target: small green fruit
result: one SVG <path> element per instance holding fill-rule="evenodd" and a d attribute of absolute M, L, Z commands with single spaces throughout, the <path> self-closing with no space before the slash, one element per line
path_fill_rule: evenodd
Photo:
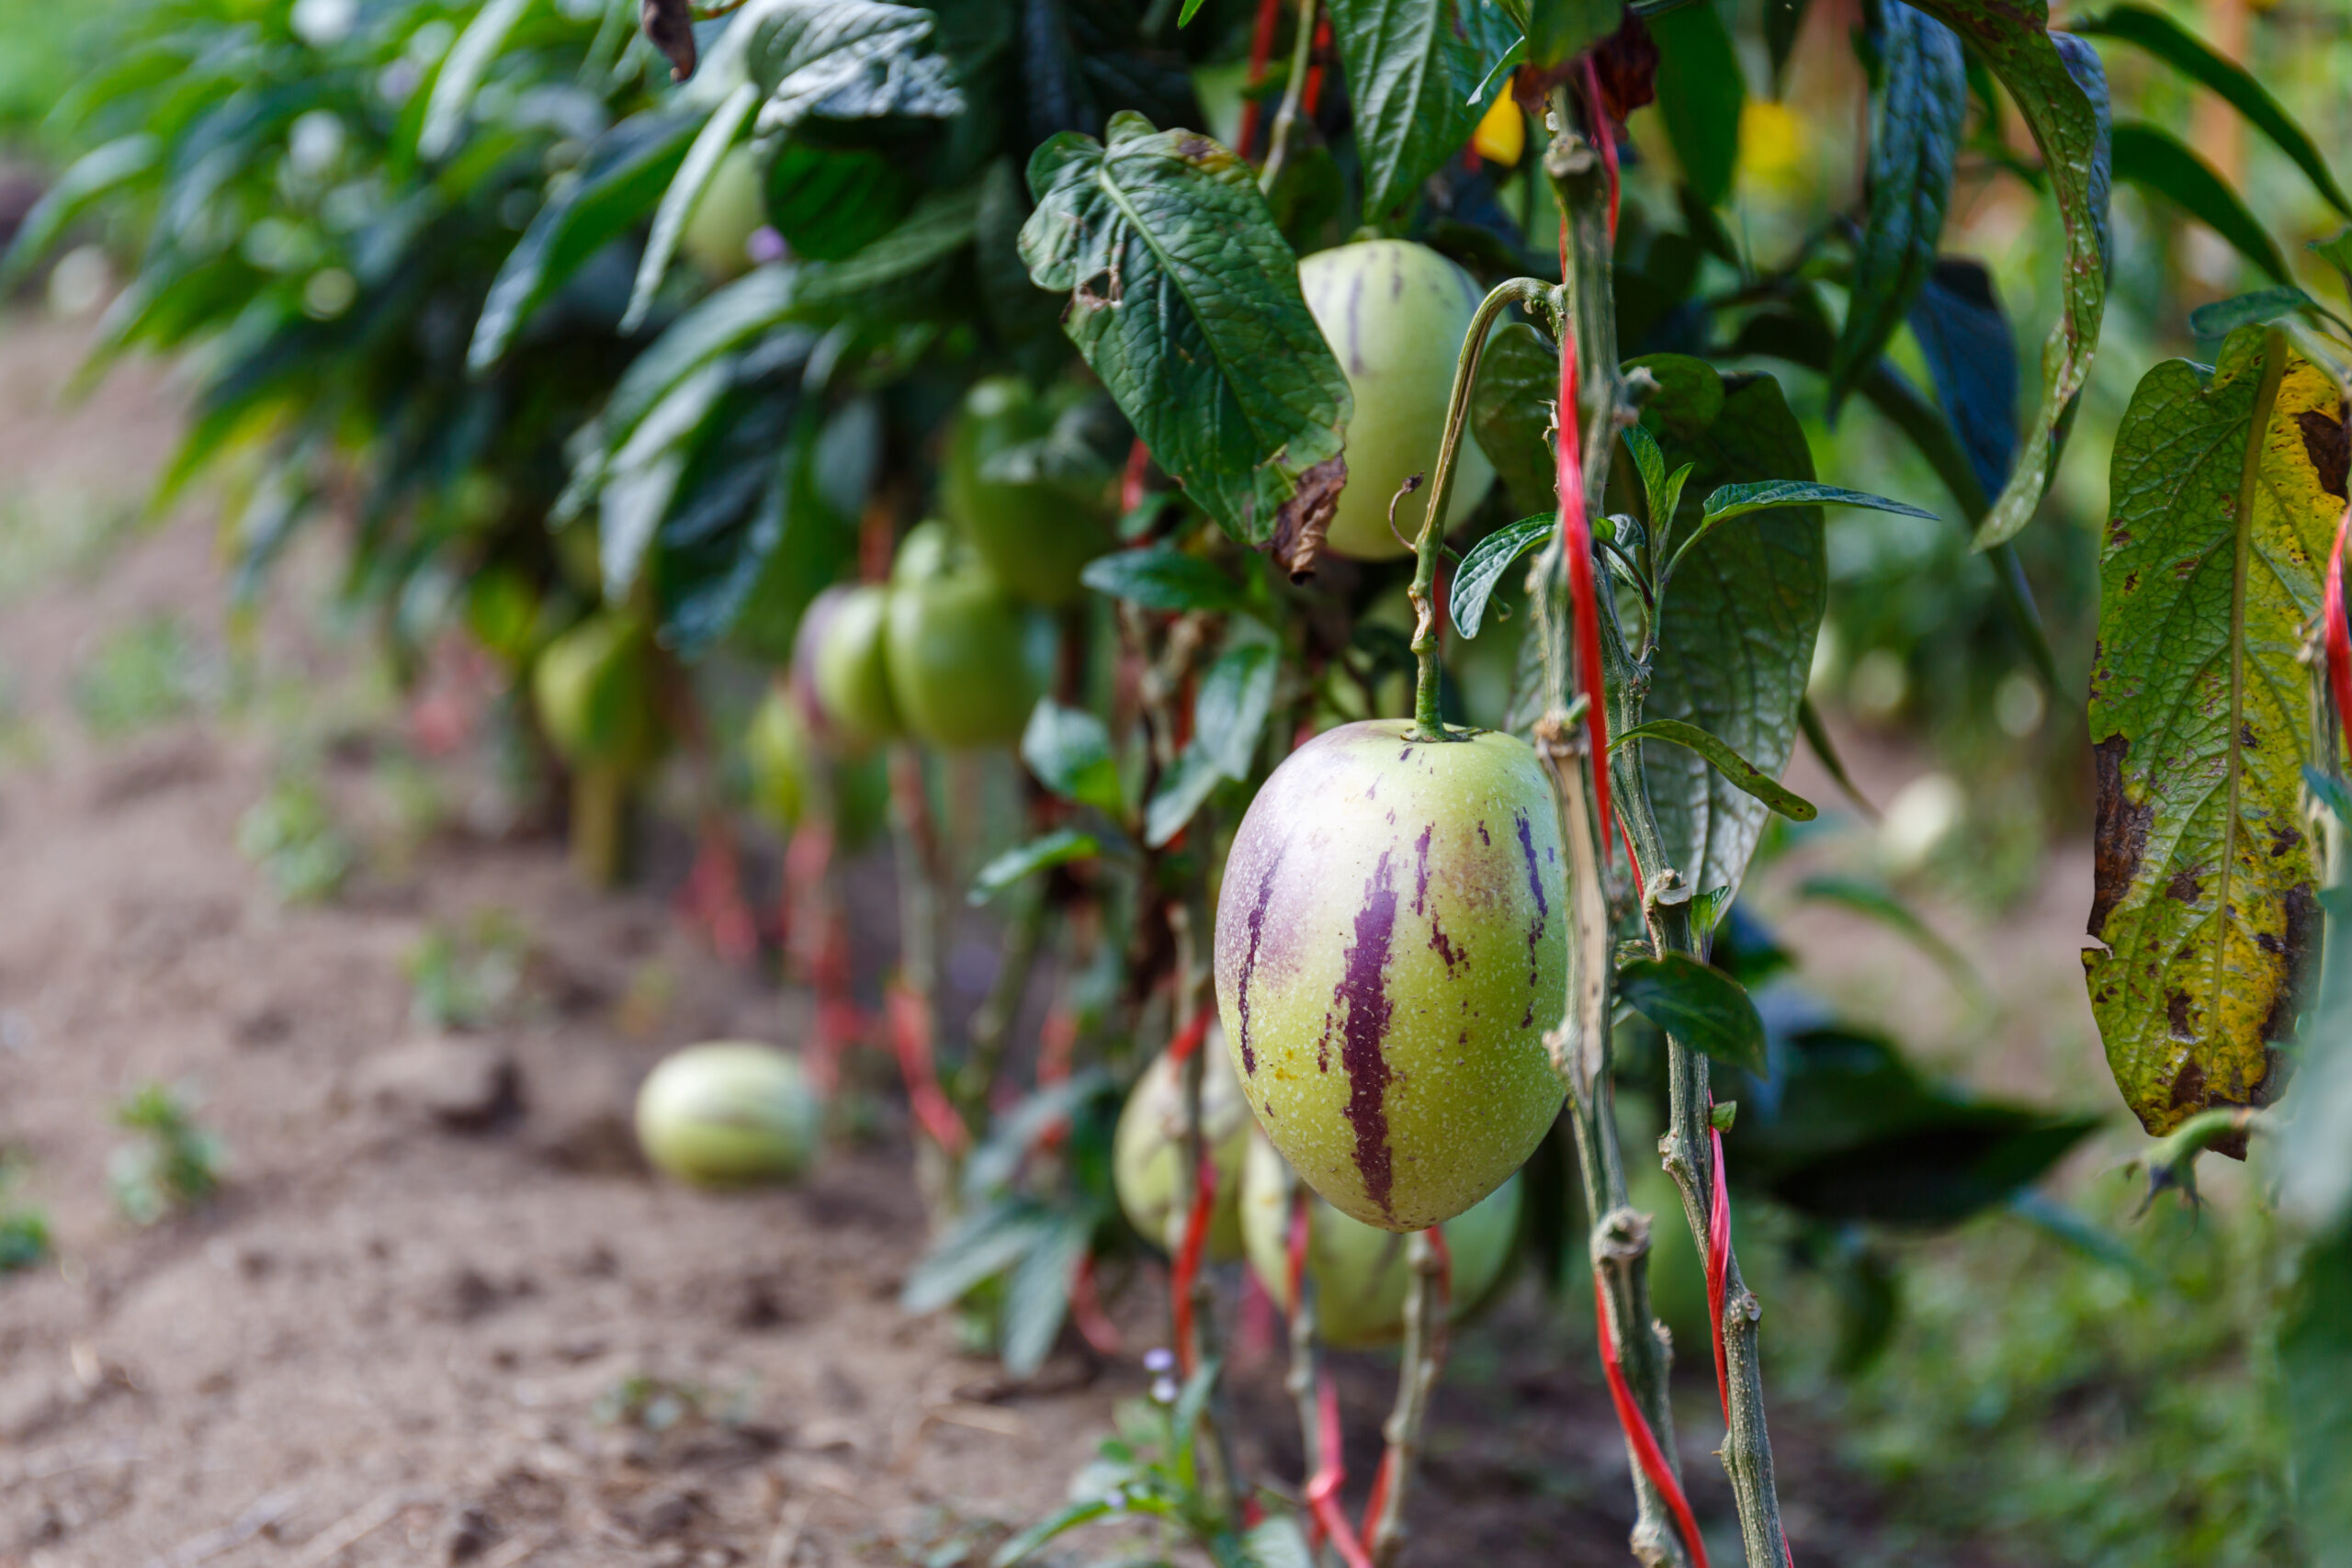
<path fill-rule="evenodd" d="M 1367 560 L 1404 556 L 1425 517 L 1458 356 L 1483 293 L 1467 272 L 1438 253 L 1408 241 L 1379 240 L 1344 245 L 1313 254 L 1300 264 L 1299 279 L 1309 309 L 1334 351 L 1354 395 L 1354 412 L 1346 432 L 1347 480 L 1326 537 L 1330 550 Z M 1447 530 L 1463 523 L 1479 504 L 1494 479 L 1492 466 L 1466 431 L 1456 450 L 1453 496 L 1444 524 Z M 1393 533 L 1387 509 L 1406 479 L 1419 472 L 1424 487 L 1396 502 Z"/>
<path fill-rule="evenodd" d="M 821 1133 L 822 1105 L 796 1057 L 762 1043 L 722 1041 L 687 1047 L 664 1059 L 647 1078 L 637 1098 L 636 1122 L 639 1142 L 651 1164 L 678 1179 L 700 1186 L 720 1187 L 793 1179 L 807 1169 L 817 1153 Z"/>
<path fill-rule="evenodd" d="M 1129 1094 L 1119 1119 L 1114 1143 L 1114 1186 L 1124 1213 L 1140 1235 L 1171 1255 L 1180 1248 L 1189 1218 L 1182 1072 L 1164 1051 L 1148 1066 Z M 1251 1118 L 1214 1025 L 1204 1051 L 1202 1104 L 1203 1130 L 1217 1180 L 1206 1247 L 1211 1258 L 1223 1261 L 1241 1257 L 1240 1191 L 1244 1163 L 1251 1135 Z"/>
<path fill-rule="evenodd" d="M 1079 577 L 1085 565 L 1114 546 L 1110 512 L 1101 490 L 1048 482 L 1010 482 L 983 477 L 988 462 L 1010 447 L 1046 437 L 1055 426 L 1052 413 L 1020 378 L 1001 377 L 982 380 L 972 389 L 947 437 L 939 499 L 946 517 L 959 528 L 990 574 L 1017 596 L 1051 607 L 1069 604 L 1083 590 Z"/>
<path fill-rule="evenodd" d="M 1566 993 L 1565 877 L 1551 786 L 1531 746 L 1505 733 L 1457 731 L 1449 741 L 1413 741 L 1409 720 L 1367 720 L 1324 733 L 1293 753 L 1261 789 L 1238 829 L 1225 868 L 1215 941 L 1220 1017 L 1261 1129 L 1306 1180 L 1343 1213 L 1387 1230 L 1417 1230 L 1463 1213 L 1515 1172 L 1552 1125 L 1565 1094 L 1542 1039 L 1560 1020 Z"/>
<path fill-rule="evenodd" d="M 752 263 L 749 246 L 752 233 L 766 221 L 761 174 L 749 145 L 737 145 L 723 155 L 694 209 L 680 237 L 680 250 L 714 281 L 729 281 L 748 270 Z"/>
<path fill-rule="evenodd" d="M 797 641 L 796 669 L 806 672 L 814 708 L 821 717 L 824 739 L 836 750 L 851 755 L 902 736 L 905 727 L 892 693 L 887 648 L 889 590 L 876 584 L 830 588 L 812 602 Z"/>
<path fill-rule="evenodd" d="M 1356 1221 L 1318 1200 L 1309 1200 L 1307 1271 L 1314 1285 L 1317 1326 L 1326 1343 L 1343 1349 L 1393 1341 L 1401 1332 L 1410 1275 L 1405 1237 Z M 1482 1201 L 1440 1228 L 1450 1254 L 1451 1320 L 1457 1321 L 1481 1305 L 1503 1277 L 1519 1232 L 1522 1187 L 1516 1175 Z M 1282 1157 L 1263 1139 L 1252 1139 L 1243 1178 L 1242 1221 L 1248 1259 L 1270 1295 L 1287 1312 L 1289 1212 Z"/>
<path fill-rule="evenodd" d="M 743 734 L 743 755 L 750 775 L 752 804 L 759 815 L 781 831 L 788 833 L 798 825 L 808 803 L 808 773 L 812 762 L 806 723 L 786 692 L 772 684 Z"/>
<path fill-rule="evenodd" d="M 542 651 L 533 670 L 533 694 L 539 719 L 552 745 L 569 761 L 624 775 L 640 773 L 660 751 L 661 731 L 655 706 L 654 648 L 644 623 L 630 615 L 607 612 L 595 615 L 551 641 Z"/>
<path fill-rule="evenodd" d="M 1016 742 L 1051 677 L 1055 632 L 1050 619 L 1013 599 L 990 575 L 961 558 L 944 525 L 927 523 L 910 533 L 900 547 L 888 609 L 888 657 L 891 693 L 910 731 L 924 742 L 948 749 L 972 749 Z"/>

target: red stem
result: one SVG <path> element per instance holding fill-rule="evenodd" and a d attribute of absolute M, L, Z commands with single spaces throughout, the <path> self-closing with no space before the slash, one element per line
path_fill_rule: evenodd
<path fill-rule="evenodd" d="M 910 1110 L 926 1133 L 946 1152 L 960 1156 L 969 1144 L 969 1131 L 946 1100 L 936 1076 L 930 1036 L 929 1010 L 923 998 L 903 985 L 892 985 L 887 1001 L 892 1036 L 910 1100 Z"/>
<path fill-rule="evenodd" d="M 2324 601 L 2324 637 L 2328 680 L 2348 747 L 2352 747 L 2352 626 L 2348 626 L 2344 581 L 2344 563 L 2347 531 L 2352 531 L 2352 504 L 2348 504 L 2336 532 L 2328 566 Z"/>
<path fill-rule="evenodd" d="M 1690 1505 L 1650 1427 L 1631 1393 L 1617 1355 L 1607 1293 L 1599 1269 L 1594 1276 L 1601 1357 L 1606 1378 L 1617 1416 L 1643 1472 L 1667 1501 L 1694 1568 L 1708 1568 L 1708 1558 Z"/>
<path fill-rule="evenodd" d="M 1708 1296 L 1712 1312 L 1713 1349 L 1724 1420 L 1728 1429 L 1728 1380 L 1724 1323 L 1726 1274 L 1731 1244 L 1729 1207 L 1721 1132 L 1711 1128 L 1713 1153 L 1713 1177 L 1705 1265 Z"/>
<path fill-rule="evenodd" d="M 1318 11 L 1315 34 L 1311 48 L 1311 62 L 1302 96 L 1301 112 L 1310 121 L 1316 115 L 1326 75 L 1326 62 L 1330 52 L 1332 40 L 1331 26 L 1328 11 Z"/>
<path fill-rule="evenodd" d="M 1244 89 L 1254 88 L 1261 82 L 1270 58 L 1280 11 L 1280 0 L 1260 0 L 1252 38 Z M 1261 105 L 1257 96 L 1245 96 L 1236 153 L 1245 161 L 1250 157 L 1261 118 Z"/>
<path fill-rule="evenodd" d="M 1214 1161 L 1204 1150 L 1197 1170 L 1193 1198 L 1171 1280 L 1171 1297 L 1176 1350 L 1182 1372 L 1189 1378 L 1196 1365 L 1193 1288 L 1201 1269 L 1214 1212 L 1216 1180 Z"/>
<path fill-rule="evenodd" d="M 1605 854 L 1611 833 L 1607 726 L 1601 674 L 1600 638 L 1589 521 L 1586 513 L 1580 437 L 1576 334 L 1572 317 L 1564 321 L 1561 337 L 1555 479 L 1560 507 L 1561 541 L 1569 580 L 1579 681 L 1588 702 L 1588 725 L 1599 835 Z M 1568 229 L 1566 215 L 1561 220 L 1560 248 L 1563 278 L 1567 276 Z"/>
<path fill-rule="evenodd" d="M 1345 1472 L 1341 1451 L 1341 1434 L 1335 1385 L 1326 1379 L 1318 1387 L 1318 1417 L 1320 1461 L 1316 1473 L 1305 1490 L 1312 1517 L 1349 1568 L 1371 1568 L 1370 1559 L 1340 1506 L 1339 1495 L 1344 1483 Z"/>
<path fill-rule="evenodd" d="M 1102 1307 L 1097 1285 L 1094 1256 L 1090 1252 L 1081 1254 L 1073 1270 L 1069 1292 L 1070 1317 L 1083 1340 L 1099 1354 L 1110 1357 L 1120 1354 L 1123 1347 L 1120 1333 Z"/>

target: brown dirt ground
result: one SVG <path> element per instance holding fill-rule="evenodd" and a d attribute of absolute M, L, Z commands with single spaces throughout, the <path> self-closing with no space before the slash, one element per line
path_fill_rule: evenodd
<path fill-rule="evenodd" d="M 7 1568 L 361 1568 L 368 1564 L 822 1564 L 978 1562 L 1003 1530 L 1053 1506 L 1141 1374 L 1067 1349 L 1025 1388 L 959 1351 L 950 1325 L 905 1317 L 893 1300 L 923 1232 L 902 1136 L 838 1150 L 804 1188 L 718 1200 L 654 1181 L 638 1167 L 624 1120 L 634 1083 L 665 1047 L 724 1033 L 791 1039 L 803 1001 L 709 956 L 657 890 L 583 897 L 549 837 L 447 828 L 401 854 L 376 857 L 335 903 L 288 908 L 233 845 L 238 817 L 266 791 L 285 741 L 277 708 L 344 734 L 324 765 L 335 798 L 368 818 L 371 750 L 398 716 L 352 675 L 357 658 L 311 611 L 273 610 L 258 635 L 232 640 L 208 508 L 195 505 L 113 550 L 103 570 L 62 567 L 1 601 L 0 1141 L 28 1162 L 20 1195 L 48 1210 L 61 1261 L 0 1285 L 0 1564 Z M 1412 1512 L 1419 1564 L 1622 1563 L 1627 1469 L 1582 1328 L 1552 1331 L 1529 1289 L 1461 1341 Z M 72 409 L 54 400 L 86 334 L 20 314 L 0 319 L 0 504 L 126 513 L 171 444 L 177 415 L 163 377 L 133 367 Z M 418 1037 L 400 963 L 429 926 L 503 908 L 531 933 L 531 1006 L 480 1037 L 519 1065 L 522 1109 L 486 1131 L 449 1132 L 369 1093 L 370 1064 Z M 204 649 L 251 649 L 261 699 L 99 743 L 72 714 L 71 679 L 105 633 L 162 612 L 176 616 Z M 117 1217 L 107 1194 L 114 1101 L 151 1079 L 187 1086 L 231 1151 L 227 1189 L 211 1206 L 142 1230 Z M 1798 1410 L 1775 1421 L 1798 1561 L 1826 1565 L 1867 1553 L 1876 1506 Z M 1720 1562 L 1737 1560 L 1706 1379 L 1682 1388 L 1682 1448 Z M 1272 1437 L 1252 1457 L 1295 1477 L 1296 1457 L 1272 1359 L 1241 1370 L 1238 1399 Z M 1374 1358 L 1345 1364 L 1354 1475 L 1369 1476 L 1390 1373 Z M 660 1432 L 599 1410 L 632 1377 L 699 1392 L 699 1409 Z M 1151 1292 L 1132 1291 L 1118 1310 L 1138 1346 L 1160 1332 Z"/>

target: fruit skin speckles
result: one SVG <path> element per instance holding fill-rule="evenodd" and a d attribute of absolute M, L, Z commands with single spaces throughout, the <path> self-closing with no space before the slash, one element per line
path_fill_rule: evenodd
<path fill-rule="evenodd" d="M 1370 720 L 1333 729 L 1294 752 L 1261 790 L 1238 830 L 1222 883 L 1215 966 L 1221 1014 L 1245 1093 L 1268 1137 L 1316 1191 L 1350 1216 L 1389 1231 L 1418 1229 L 1463 1213 L 1506 1180 L 1551 1127 L 1564 1094 L 1540 1039 L 1566 999 L 1565 944 L 1556 940 L 1559 892 L 1544 880 L 1559 864 L 1551 789 L 1531 748 L 1510 735 L 1479 731 L 1448 742 L 1409 742 L 1408 720 Z"/>

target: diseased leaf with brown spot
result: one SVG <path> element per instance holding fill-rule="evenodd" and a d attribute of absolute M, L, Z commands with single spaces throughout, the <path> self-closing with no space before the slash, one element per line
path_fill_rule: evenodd
<path fill-rule="evenodd" d="M 2229 336 L 2213 370 L 2174 359 L 2143 377 L 2116 436 L 2089 716 L 2098 780 L 2096 884 L 2088 931 L 2108 945 L 2084 953 L 2093 1008 L 2117 1085 L 2149 1133 L 2161 1134 L 2209 1105 L 2264 1103 L 2277 1092 L 2270 1047 L 2290 1037 L 2319 930 L 2315 862 L 2300 811 L 2301 773 L 2309 753 L 2308 682 L 2297 655 L 2321 604 L 2321 577 L 2341 505 L 2314 455 L 2313 428 L 2342 430 L 2335 387 L 2274 331 L 2250 326 Z"/>

